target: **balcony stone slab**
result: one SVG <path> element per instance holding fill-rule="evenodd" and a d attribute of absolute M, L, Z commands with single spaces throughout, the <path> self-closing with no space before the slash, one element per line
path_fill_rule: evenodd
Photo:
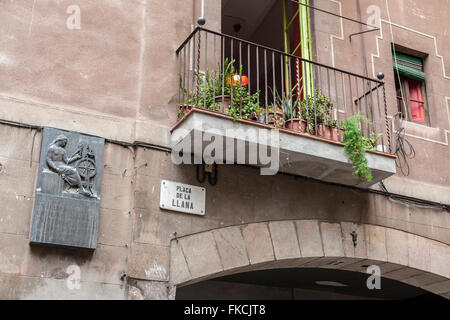
<path fill-rule="evenodd" d="M 367 151 L 366 155 L 373 178 L 371 182 L 361 182 L 353 173 L 353 168 L 344 151 L 344 144 L 336 141 L 327 140 L 316 136 L 284 129 L 275 129 L 271 126 L 248 120 L 236 120 L 229 116 L 201 109 L 194 108 L 176 123 L 172 130 L 172 147 L 174 151 L 185 155 L 190 154 L 192 163 L 198 163 L 204 160 L 208 160 L 207 154 L 212 154 L 216 163 L 250 165 L 267 169 L 271 163 L 275 170 L 273 173 L 280 172 L 317 179 L 322 181 L 366 188 L 396 174 L 395 156 L 385 153 Z M 278 171 L 273 164 L 275 159 L 278 164 Z M 209 152 L 216 147 L 216 153 Z"/>

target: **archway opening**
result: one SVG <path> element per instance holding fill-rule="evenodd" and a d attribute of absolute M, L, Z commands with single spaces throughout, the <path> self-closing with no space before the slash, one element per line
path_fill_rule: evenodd
<path fill-rule="evenodd" d="M 181 300 L 361 300 L 434 300 L 445 299 L 422 289 L 397 281 L 386 278 L 381 278 L 380 289 L 369 289 L 366 282 L 371 275 L 358 272 L 320 268 L 287 268 L 285 269 L 271 269 L 239 273 L 212 279 L 177 288 L 176 299 Z"/>

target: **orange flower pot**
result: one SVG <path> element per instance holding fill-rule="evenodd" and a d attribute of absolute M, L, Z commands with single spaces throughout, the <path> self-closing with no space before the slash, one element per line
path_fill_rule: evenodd
<path fill-rule="evenodd" d="M 286 120 L 285 124 L 285 128 L 291 130 L 305 133 L 306 132 L 307 124 L 305 120 L 297 118 L 293 119 L 290 119 Z"/>

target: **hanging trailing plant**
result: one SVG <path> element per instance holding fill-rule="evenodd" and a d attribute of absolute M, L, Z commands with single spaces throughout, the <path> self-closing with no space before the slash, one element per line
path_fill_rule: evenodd
<path fill-rule="evenodd" d="M 368 166 L 368 162 L 366 157 L 365 152 L 368 146 L 368 139 L 364 137 L 361 133 L 360 125 L 361 121 L 368 124 L 369 120 L 362 115 L 358 114 L 353 116 L 344 122 L 343 127 L 345 129 L 344 134 L 344 141 L 345 145 L 344 150 L 347 156 L 353 165 L 354 174 L 362 181 L 372 181 L 372 175 L 370 170 Z"/>

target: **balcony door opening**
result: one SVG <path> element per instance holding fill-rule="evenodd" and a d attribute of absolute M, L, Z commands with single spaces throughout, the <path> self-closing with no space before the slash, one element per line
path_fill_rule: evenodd
<path fill-rule="evenodd" d="M 290 113 L 289 107 L 298 107 L 294 101 L 300 101 L 305 97 L 307 89 L 310 95 L 313 91 L 313 78 L 311 65 L 307 65 L 298 60 L 284 56 L 280 53 L 311 60 L 311 44 L 309 14 L 308 7 L 297 4 L 290 0 L 222 0 L 222 33 L 241 40 L 226 39 L 222 54 L 227 61 L 233 61 L 236 73 L 235 77 L 236 81 L 242 78 L 242 83 L 249 87 L 251 93 L 260 92 L 259 103 L 270 108 L 274 106 L 280 107 L 283 101 L 290 100 L 284 111 Z M 301 0 L 304 4 L 309 4 L 309 0 Z M 308 88 L 303 88 L 307 82 Z M 292 110 L 295 114 L 299 111 Z M 308 76 L 303 74 L 309 72 Z"/>

